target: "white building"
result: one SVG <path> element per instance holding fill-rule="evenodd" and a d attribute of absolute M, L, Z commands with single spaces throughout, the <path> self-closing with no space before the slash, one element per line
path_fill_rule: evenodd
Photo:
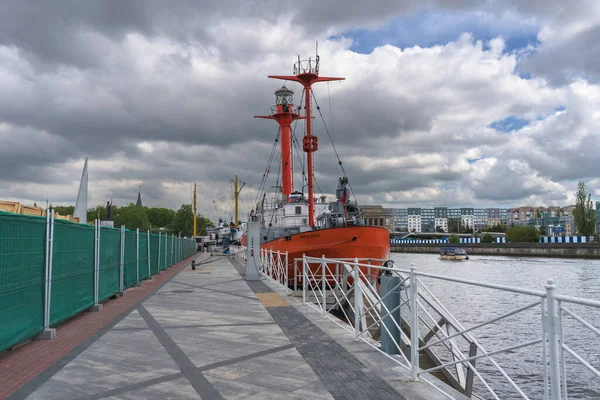
<path fill-rule="evenodd" d="M 474 223 L 474 219 L 473 215 L 461 215 L 461 227 L 464 228 L 471 228 L 472 230 Z"/>
<path fill-rule="evenodd" d="M 408 231 L 411 232 L 421 232 L 422 228 L 421 223 L 421 215 L 408 215 Z"/>
<path fill-rule="evenodd" d="M 435 218 L 435 229 L 437 230 L 438 227 L 441 227 L 443 231 L 444 232 L 448 232 L 448 219 L 446 218 Z"/>

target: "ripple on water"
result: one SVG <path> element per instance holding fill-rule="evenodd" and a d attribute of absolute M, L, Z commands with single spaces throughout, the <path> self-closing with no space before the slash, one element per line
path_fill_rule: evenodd
<path fill-rule="evenodd" d="M 467 279 L 544 291 L 548 279 L 552 278 L 557 287 L 556 292 L 561 294 L 600 300 L 600 260 L 490 256 L 470 256 L 470 260 L 465 262 L 442 261 L 436 254 L 418 254 L 396 253 L 392 255 L 398 267 L 408 269 L 413 262 L 419 271 Z M 465 327 L 472 326 L 535 301 L 534 297 L 430 279 L 423 279 L 433 292 Z M 541 327 L 540 307 L 535 307 L 525 312 L 476 330 L 474 336 L 488 352 L 539 338 Z M 535 399 L 543 397 L 542 344 L 516 350 L 510 354 L 500 354 L 493 357 L 529 397 Z M 596 368 L 600 370 L 600 338 L 570 317 L 565 317 L 565 343 Z M 600 380 L 567 354 L 569 399 L 600 399 Z M 490 362 L 477 359 L 477 367 L 483 375 L 489 377 L 488 381 L 502 399 L 520 398 Z M 569 305 L 566 307 L 600 329 L 600 310 L 589 307 Z M 488 397 L 482 385 L 477 385 L 478 392 Z"/>

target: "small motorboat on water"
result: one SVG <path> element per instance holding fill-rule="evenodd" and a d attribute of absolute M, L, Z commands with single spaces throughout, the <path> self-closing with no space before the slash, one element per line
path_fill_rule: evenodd
<path fill-rule="evenodd" d="M 442 247 L 440 250 L 440 259 L 445 260 L 453 260 L 457 261 L 468 260 L 469 258 L 464 248 L 454 247 Z"/>

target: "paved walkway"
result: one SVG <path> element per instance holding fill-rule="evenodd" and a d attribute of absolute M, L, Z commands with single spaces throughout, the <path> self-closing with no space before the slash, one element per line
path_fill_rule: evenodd
<path fill-rule="evenodd" d="M 407 373 L 383 355 L 361 342 L 354 342 L 347 332 L 291 297 L 278 294 L 276 286 L 262 282 L 245 282 L 241 265 L 224 258 L 219 258 L 192 271 L 189 267 L 182 270 L 150 297 L 140 303 L 114 326 L 78 347 L 14 394 L 11 398 L 44 399 L 222 399 L 440 399 L 446 398 L 428 384 L 409 382 Z"/>

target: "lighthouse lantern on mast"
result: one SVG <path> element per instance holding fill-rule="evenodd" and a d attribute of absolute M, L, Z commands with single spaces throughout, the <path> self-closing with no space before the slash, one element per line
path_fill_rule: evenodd
<path fill-rule="evenodd" d="M 279 89 L 275 92 L 277 111 L 289 112 L 287 110 L 283 110 L 284 106 L 288 106 L 293 105 L 293 90 L 289 89 L 284 85 Z M 279 110 L 279 106 L 282 106 L 282 110 Z M 293 110 L 288 110 L 291 111 Z"/>
<path fill-rule="evenodd" d="M 284 86 L 275 91 L 275 104 L 272 108 L 272 114 L 268 116 L 255 116 L 255 118 L 273 119 L 277 121 L 279 125 L 281 141 L 281 161 L 282 195 L 286 202 L 290 202 L 290 196 L 293 191 L 293 167 L 292 144 L 292 130 L 291 125 L 293 121 L 304 118 L 299 115 L 293 104 L 293 91 Z"/>

